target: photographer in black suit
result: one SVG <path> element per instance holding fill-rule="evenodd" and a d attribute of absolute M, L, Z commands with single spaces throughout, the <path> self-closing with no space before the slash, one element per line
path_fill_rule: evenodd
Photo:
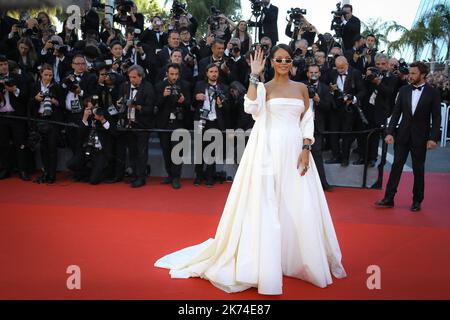
<path fill-rule="evenodd" d="M 352 48 L 355 37 L 360 34 L 361 26 L 361 21 L 357 17 L 353 16 L 353 6 L 349 4 L 345 4 L 342 8 L 346 15 L 342 16 L 343 36 L 342 34 L 343 40 L 344 50 L 348 50 Z"/>
<path fill-rule="evenodd" d="M 159 16 L 154 16 L 151 21 L 152 22 L 152 26 L 144 31 L 140 36 L 141 41 L 149 45 L 153 53 L 152 56 L 157 54 L 164 46 L 168 44 L 168 34 L 162 30 L 163 22 Z"/>
<path fill-rule="evenodd" d="M 48 64 L 44 64 L 40 70 L 40 78 L 31 89 L 29 111 L 31 116 L 37 119 L 46 120 L 61 121 L 63 116 L 62 113 L 62 91 L 59 85 L 55 81 L 53 77 L 53 67 Z M 57 137 L 59 128 L 55 125 L 47 122 L 36 122 L 36 128 L 41 137 L 40 146 L 40 151 L 42 163 L 44 171 L 42 175 L 34 182 L 41 183 L 46 183 L 50 184 L 54 183 L 56 178 L 57 158 Z"/>
<path fill-rule="evenodd" d="M 203 132 L 209 129 L 217 129 L 222 131 L 227 128 L 228 104 L 228 87 L 218 81 L 219 77 L 219 69 L 217 65 L 212 63 L 207 66 L 205 70 L 205 74 L 206 80 L 197 82 L 194 92 L 195 96 L 195 106 L 198 112 L 196 118 L 200 120 L 199 124 Z M 196 164 L 195 167 L 196 177 L 194 181 L 194 186 L 199 186 L 204 178 L 206 178 L 206 186 L 212 187 L 214 183 L 214 179 L 216 171 L 214 160 L 212 164 L 206 164 L 206 173 L 204 177 L 203 172 L 203 162 L 205 159 L 201 158 L 202 164 Z M 202 141 L 202 154 L 207 144 Z M 214 151 L 211 157 L 215 157 Z"/>
<path fill-rule="evenodd" d="M 191 103 L 190 84 L 180 79 L 181 67 L 177 64 L 169 64 L 166 69 L 166 79 L 156 85 L 155 92 L 157 97 L 156 104 L 159 110 L 156 120 L 157 128 L 161 129 L 176 130 L 184 127 L 185 116 Z M 159 135 L 166 170 L 168 174 L 167 178 L 163 180 L 162 184 L 171 184 L 174 189 L 180 189 L 180 180 L 182 165 L 173 163 L 171 155 L 173 147 L 179 142 L 171 141 L 172 132 L 160 132 Z"/>
<path fill-rule="evenodd" d="M 270 3 L 270 0 L 263 0 L 262 16 L 260 21 L 258 23 L 257 27 L 259 27 L 259 41 L 262 37 L 266 36 L 270 38 L 274 47 L 279 40 L 278 33 L 278 27 L 277 23 L 278 17 L 278 13 L 279 9 L 275 6 Z M 254 27 L 257 25 L 252 21 L 248 21 L 248 27 Z"/>
<path fill-rule="evenodd" d="M 438 91 L 426 83 L 426 77 L 429 71 L 427 65 L 421 62 L 417 62 L 410 65 L 409 78 L 410 84 L 401 88 L 397 100 L 389 125 L 385 142 L 393 145 L 395 133 L 394 156 L 394 162 L 391 171 L 384 198 L 376 203 L 377 206 L 390 208 L 394 206 L 394 199 L 401 176 L 403 168 L 409 153 L 411 153 L 414 177 L 413 196 L 413 203 L 411 207 L 411 211 L 416 212 L 421 210 L 421 203 L 424 198 L 424 179 L 426 152 L 437 147 L 437 142 L 440 136 L 441 111 L 440 108 L 441 99 Z M 400 117 L 403 117 L 398 129 L 396 128 Z M 432 125 L 430 130 L 430 117 L 432 120 Z"/>
<path fill-rule="evenodd" d="M 322 134 L 325 130 L 325 116 L 330 112 L 332 104 L 332 97 L 329 91 L 329 87 L 324 83 L 320 81 L 321 73 L 318 65 L 312 64 L 307 67 L 307 75 L 308 81 L 304 83 L 307 85 L 309 94 L 310 101 L 309 105 L 311 106 L 314 113 L 314 127 L 315 131 L 314 133 L 315 143 L 314 143 L 311 151 L 316 164 L 319 175 L 321 180 L 322 186 L 324 190 L 330 190 L 331 188 L 327 181 L 324 168 L 322 154 L 322 148 L 323 136 Z"/>
<path fill-rule="evenodd" d="M 137 64 L 128 69 L 128 74 L 129 82 L 125 82 L 122 86 L 120 93 L 121 100 L 117 102 L 120 109 L 121 104 L 125 102 L 127 117 L 127 127 L 131 129 L 148 129 L 153 128 L 155 116 L 157 112 L 154 105 L 155 96 L 152 84 L 144 80 L 145 72 L 143 68 Z M 150 133 L 146 131 L 131 131 L 128 135 L 128 145 L 132 162 L 134 177 L 131 182 L 131 187 L 136 188 L 146 185 L 146 170 L 148 159 L 148 142 Z"/>
<path fill-rule="evenodd" d="M 330 89 L 334 94 L 334 104 L 330 114 L 330 130 L 336 132 L 352 132 L 359 107 L 366 95 L 366 89 L 362 77 L 361 72 L 350 67 L 346 58 L 341 56 L 335 59 L 336 69 L 330 73 Z M 353 138 L 348 134 L 342 134 L 342 145 L 340 148 L 339 139 L 339 134 L 331 134 L 330 139 L 332 150 L 333 158 L 325 162 L 328 164 L 340 163 L 345 167 L 349 165 L 350 148 Z"/>
<path fill-rule="evenodd" d="M 378 54 L 375 58 L 376 67 L 367 69 L 365 79 L 365 83 L 367 90 L 367 94 L 361 107 L 368 121 L 368 125 L 362 125 L 359 120 L 357 130 L 362 130 L 379 128 L 386 124 L 387 119 L 392 108 L 392 104 L 395 99 L 395 88 L 397 81 L 397 77 L 388 77 L 388 57 L 383 54 Z M 369 140 L 369 147 L 368 160 L 370 167 L 374 167 L 377 161 L 379 141 L 381 137 L 379 132 L 372 134 Z M 363 134 L 358 137 L 358 146 L 361 152 L 360 157 L 354 164 L 359 165 L 365 164 L 365 155 L 367 143 L 367 134 Z"/>
<path fill-rule="evenodd" d="M 12 140 L 16 151 L 17 161 L 17 166 L 20 172 L 19 177 L 25 181 L 29 181 L 30 179 L 26 171 L 26 123 L 21 120 L 0 118 L 0 179 L 4 179 L 10 176 L 11 169 L 8 162 L 8 158 L 10 145 L 10 140 Z M 26 116 L 27 112 L 26 110 L 28 95 L 25 85 L 19 76 L 13 75 L 9 70 L 8 59 L 4 56 L 0 56 L 0 115 L 22 116 Z"/>

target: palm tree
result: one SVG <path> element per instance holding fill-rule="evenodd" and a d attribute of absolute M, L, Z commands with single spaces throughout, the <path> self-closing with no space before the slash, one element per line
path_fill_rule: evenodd
<path fill-rule="evenodd" d="M 433 61 L 436 59 L 436 55 L 437 47 L 435 43 L 436 40 L 442 39 L 446 42 L 447 48 L 446 60 L 450 60 L 450 4 L 437 4 L 433 9 L 425 18 L 430 29 L 430 32 L 434 37 L 430 39 L 434 45 L 432 52 L 434 55 Z"/>
<path fill-rule="evenodd" d="M 423 49 L 427 43 L 427 33 L 428 31 L 425 25 L 424 21 L 418 21 L 410 30 L 394 22 L 387 29 L 386 33 L 388 34 L 393 31 L 401 32 L 400 38 L 394 41 L 388 43 L 388 54 L 392 55 L 395 51 L 403 54 L 404 50 L 411 46 L 413 53 L 414 61 L 417 61 Z"/>
<path fill-rule="evenodd" d="M 384 22 L 381 21 L 381 17 L 376 19 L 369 19 L 366 23 L 362 22 L 362 24 L 364 28 L 363 32 L 361 33 L 365 38 L 369 35 L 374 35 L 378 41 L 379 42 L 383 42 L 384 44 L 388 44 L 388 38 L 387 40 L 388 35 L 387 31 L 388 29 L 394 22 L 390 21 Z"/>

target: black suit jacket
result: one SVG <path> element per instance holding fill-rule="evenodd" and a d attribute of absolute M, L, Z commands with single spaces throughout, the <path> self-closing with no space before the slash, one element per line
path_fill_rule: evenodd
<path fill-rule="evenodd" d="M 408 85 L 401 88 L 394 109 L 391 120 L 388 127 L 387 133 L 393 135 L 396 131 L 396 143 L 407 144 L 410 140 L 414 146 L 425 146 L 427 141 L 430 140 L 437 142 L 440 136 L 441 112 L 440 106 L 441 102 L 439 91 L 427 84 L 424 88 L 420 99 L 414 114 L 412 112 L 412 96 L 413 86 Z M 397 131 L 396 128 L 401 115 L 402 120 Z M 430 116 L 432 120 L 432 126 L 430 130 Z"/>
<path fill-rule="evenodd" d="M 324 83 L 319 81 L 317 89 L 318 94 L 320 98 L 320 101 L 317 105 L 315 102 L 313 107 L 314 113 L 314 125 L 315 133 L 321 133 L 325 131 L 325 118 L 327 113 L 331 110 L 333 103 L 333 97 L 329 91 L 329 87 Z M 305 85 L 309 85 L 309 82 L 304 82 Z"/>
<path fill-rule="evenodd" d="M 52 97 L 59 101 L 59 106 L 52 106 L 52 114 L 50 118 L 52 120 L 58 121 L 62 121 L 63 119 L 64 102 L 65 102 L 62 89 L 59 84 L 54 81 L 49 87 L 49 91 Z M 30 92 L 29 99 L 29 103 L 28 107 L 30 116 L 34 117 L 38 117 L 38 113 L 40 106 L 40 102 L 36 101 L 35 97 L 41 90 L 41 81 L 39 80 L 34 83 L 34 84 Z"/>
<path fill-rule="evenodd" d="M 149 45 L 152 50 L 156 55 L 156 49 L 162 49 L 168 42 L 168 35 L 166 32 L 162 32 L 159 38 L 159 42 L 155 31 L 154 30 L 146 29 L 142 34 L 140 38 L 141 41 Z"/>
<path fill-rule="evenodd" d="M 14 110 L 14 115 L 21 116 L 27 116 L 27 106 L 29 94 L 29 88 L 30 84 L 25 82 L 27 78 L 22 76 L 16 75 L 10 73 L 8 77 L 13 78 L 16 83 L 16 85 L 19 90 L 19 95 L 16 97 L 14 93 L 9 93 L 10 104 Z"/>
<path fill-rule="evenodd" d="M 155 85 L 156 100 L 156 104 L 159 110 L 156 119 L 156 127 L 162 129 L 167 127 L 170 115 L 171 112 L 175 113 L 175 108 L 178 106 L 182 108 L 184 116 L 187 112 L 191 104 L 190 83 L 182 80 L 175 84 L 181 87 L 181 91 L 185 99 L 181 105 L 177 102 L 175 97 L 171 96 L 164 97 L 163 93 L 166 87 L 171 85 L 165 80 Z"/>
<path fill-rule="evenodd" d="M 344 50 L 348 50 L 352 48 L 353 46 L 354 40 L 356 36 L 360 34 L 361 24 L 361 23 L 358 17 L 352 16 L 352 17 L 346 24 L 343 28 L 343 38 Z"/>
<path fill-rule="evenodd" d="M 155 119 L 154 108 L 155 95 L 154 91 L 153 86 L 150 82 L 144 80 L 139 87 L 138 91 L 135 96 L 136 104 L 142 106 L 141 110 L 136 110 L 136 121 L 134 127 L 137 128 L 153 128 Z M 131 86 L 129 82 L 122 83 L 122 86 L 120 92 L 120 97 L 124 98 L 126 102 L 130 95 L 130 90 Z"/>
<path fill-rule="evenodd" d="M 206 74 L 205 74 L 207 66 L 212 63 L 212 56 L 208 56 L 200 60 L 198 68 L 198 80 L 205 80 L 206 78 Z M 221 68 L 219 65 L 219 82 L 223 83 L 228 85 L 230 81 L 230 74 L 226 74 Z M 222 63 L 225 61 L 224 59 Z"/>
<path fill-rule="evenodd" d="M 269 8 L 264 7 L 262 11 L 264 15 L 264 19 L 258 23 L 259 31 L 259 40 L 264 36 L 269 37 L 272 41 L 272 45 L 275 46 L 279 39 L 278 36 L 278 27 L 277 22 L 278 18 L 278 14 L 279 8 L 271 4 Z M 250 27 L 255 26 L 255 23 L 250 22 L 249 25 Z"/>
<path fill-rule="evenodd" d="M 374 124 L 378 126 L 386 124 L 386 120 L 392 112 L 393 106 L 393 101 L 395 101 L 395 97 L 394 94 L 396 93 L 395 88 L 397 81 L 397 77 L 383 77 L 382 82 L 377 86 L 370 82 L 366 81 L 366 85 L 368 89 L 365 101 L 363 104 L 367 108 L 374 108 Z M 375 101 L 375 105 L 370 105 L 370 99 L 375 90 L 377 91 L 377 95 Z"/>
<path fill-rule="evenodd" d="M 367 92 L 366 87 L 362 78 L 362 74 L 359 70 L 348 67 L 348 74 L 345 81 L 344 86 L 344 93 L 354 95 L 357 99 L 359 104 L 362 104 L 366 96 Z M 336 70 L 332 70 L 329 77 L 330 83 L 336 84 L 339 76 L 338 72 Z"/>
<path fill-rule="evenodd" d="M 220 130 L 224 130 L 229 127 L 230 120 L 229 118 L 230 114 L 229 109 L 229 102 L 225 101 L 220 109 L 216 105 L 217 122 Z M 197 81 L 194 92 L 194 100 L 193 105 L 196 110 L 195 119 L 198 120 L 200 119 L 199 111 L 202 107 L 204 103 L 203 101 L 199 101 L 195 100 L 195 96 L 200 93 L 205 94 L 206 88 L 210 85 L 205 81 Z M 228 86 L 222 83 L 218 83 L 217 85 L 222 91 L 228 95 Z"/>

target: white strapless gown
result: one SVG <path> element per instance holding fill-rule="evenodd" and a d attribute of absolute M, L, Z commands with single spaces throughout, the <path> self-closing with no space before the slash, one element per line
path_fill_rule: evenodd
<path fill-rule="evenodd" d="M 282 294 L 282 279 L 283 275 L 302 279 L 322 288 L 332 283 L 332 274 L 337 278 L 344 278 L 346 274 L 341 262 L 341 253 L 326 200 L 312 156 L 310 160 L 311 169 L 302 178 L 296 164 L 301 151 L 304 137 L 312 138 L 311 123 L 314 119 L 310 116 L 304 133 L 299 119 L 305 108 L 303 101 L 299 99 L 276 98 L 265 103 L 265 90 L 261 84 L 258 88 L 258 101 L 251 101 L 246 98 L 246 111 L 253 114 L 256 122 L 234 180 L 214 239 L 210 239 L 200 244 L 186 248 L 163 257 L 156 262 L 154 266 L 170 269 L 171 278 L 201 277 L 207 279 L 215 286 L 227 292 L 239 292 L 255 286 L 260 294 Z"/>

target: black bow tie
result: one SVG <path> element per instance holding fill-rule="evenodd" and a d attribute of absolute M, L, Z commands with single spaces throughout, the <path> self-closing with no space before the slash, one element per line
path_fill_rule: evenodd
<path fill-rule="evenodd" d="M 131 90 L 133 91 L 137 90 L 135 91 L 139 90 L 139 87 L 131 87 Z"/>
<path fill-rule="evenodd" d="M 418 90 L 418 91 L 422 91 L 422 89 L 423 89 L 425 85 L 424 85 L 417 87 L 413 86 L 413 91 Z"/>

